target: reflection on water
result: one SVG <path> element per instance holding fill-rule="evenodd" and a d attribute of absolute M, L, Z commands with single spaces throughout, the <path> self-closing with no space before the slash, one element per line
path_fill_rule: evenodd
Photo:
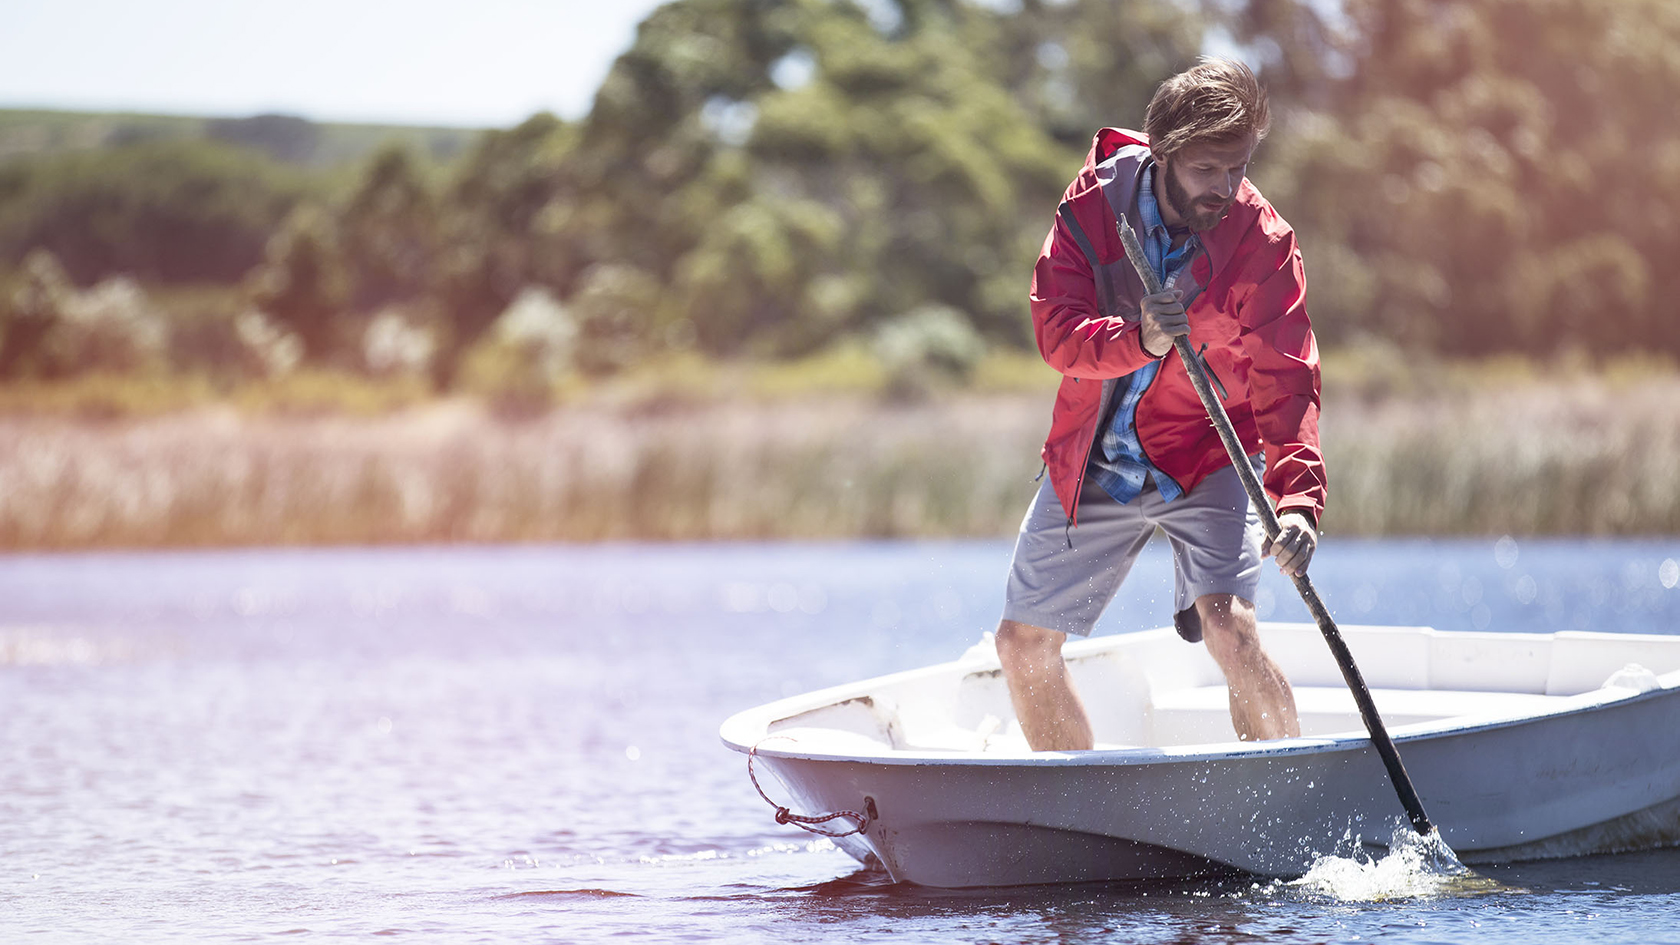
<path fill-rule="evenodd" d="M 1680 940 L 1680 851 L 1478 868 L 1490 884 L 1405 892 L 1378 875 L 1396 868 L 1382 858 L 1324 889 L 1238 875 L 1176 883 L 943 891 L 891 886 L 822 840 L 776 824 L 747 781 L 743 758 L 719 746 L 715 727 L 729 713 L 788 694 L 955 657 L 997 620 L 1008 542 L 939 544 L 615 546 L 24 556 L 0 559 L 0 731 L 11 763 L 0 767 L 0 848 L 5 866 L 0 941 L 194 941 L 296 934 L 349 938 L 419 932 L 444 941 L 865 941 L 1192 942 L 1450 941 L 1496 933 L 1541 942 Z M 1662 582 L 1673 544 L 1492 542 L 1325 543 L 1314 580 L 1342 620 L 1504 630 L 1680 631 L 1680 591 Z M 1147 550 L 1100 633 L 1161 625 L 1171 609 L 1171 571 L 1165 548 Z M 1273 619 L 1305 619 L 1286 582 L 1266 576 Z"/>

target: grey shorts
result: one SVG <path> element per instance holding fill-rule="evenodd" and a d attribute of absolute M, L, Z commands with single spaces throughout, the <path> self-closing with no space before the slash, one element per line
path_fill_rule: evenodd
<path fill-rule="evenodd" d="M 1042 485 L 1021 525 L 1007 586 L 1004 619 L 1081 636 L 1088 635 L 1158 525 L 1168 537 L 1175 562 L 1175 622 L 1185 639 L 1200 640 L 1200 624 L 1194 617 L 1194 601 L 1205 594 L 1233 594 L 1252 603 L 1259 583 L 1263 529 L 1234 468 L 1226 466 L 1204 479 L 1193 490 L 1167 503 L 1151 483 L 1130 503 L 1120 504 L 1087 477 L 1080 497 L 1078 526 L 1068 530 L 1067 518 L 1048 480 Z M 1257 457 L 1252 460 L 1258 472 L 1263 462 Z"/>

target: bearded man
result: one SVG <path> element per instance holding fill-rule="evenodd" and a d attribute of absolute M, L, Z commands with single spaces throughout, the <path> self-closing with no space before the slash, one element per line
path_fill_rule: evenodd
<path fill-rule="evenodd" d="M 1143 133 L 1112 128 L 1099 130 L 1084 168 L 1068 188 L 1034 271 L 1030 302 L 1037 342 L 1044 360 L 1063 375 L 1043 453 L 1048 476 L 1026 516 L 1017 542 L 996 644 L 1018 720 L 1034 750 L 1092 749 L 1092 728 L 1060 653 L 1067 634 L 1088 635 L 1158 525 L 1172 544 L 1175 568 L 1174 624 L 1187 642 L 1204 642 L 1227 680 L 1233 726 L 1242 739 L 1269 739 L 1300 734 L 1289 682 L 1260 645 L 1253 606 L 1262 556 L 1274 556 L 1286 575 L 1304 573 L 1313 555 L 1327 481 L 1318 442 L 1319 380 L 1317 349 L 1306 309 L 1303 265 L 1293 232 L 1246 178 L 1247 165 L 1270 124 L 1266 94 L 1253 73 L 1240 63 L 1210 58 L 1161 84 L 1148 106 Z M 1185 334 L 1219 387 L 1226 411 L 1279 513 L 1282 532 L 1263 546 L 1263 528 L 1173 346 Z M 1128 259 L 1117 229 L 1122 216 L 1137 233 L 1164 289 L 1150 296 Z"/>

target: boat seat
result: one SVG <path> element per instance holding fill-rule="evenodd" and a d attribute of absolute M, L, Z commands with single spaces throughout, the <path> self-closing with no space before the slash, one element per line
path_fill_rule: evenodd
<path fill-rule="evenodd" d="M 1523 693 L 1451 690 L 1372 689 L 1372 695 L 1383 721 L 1391 728 L 1414 723 L 1460 717 L 1514 717 L 1544 712 L 1568 697 Z M 1236 735 L 1230 721 L 1227 689 L 1223 684 L 1170 690 L 1152 695 L 1152 743 L 1160 746 L 1232 741 Z M 1293 686 L 1302 735 L 1311 736 L 1365 732 L 1364 725 L 1350 692 L 1344 687 Z"/>

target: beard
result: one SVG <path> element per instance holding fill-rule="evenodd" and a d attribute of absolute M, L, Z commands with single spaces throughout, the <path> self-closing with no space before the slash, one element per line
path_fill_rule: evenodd
<path fill-rule="evenodd" d="M 1219 223 L 1234 201 L 1234 193 L 1231 199 L 1222 201 L 1210 198 L 1192 201 L 1187 191 L 1181 186 L 1170 166 L 1163 167 L 1166 179 L 1166 197 L 1171 208 L 1192 232 L 1202 232 L 1211 229 Z"/>

